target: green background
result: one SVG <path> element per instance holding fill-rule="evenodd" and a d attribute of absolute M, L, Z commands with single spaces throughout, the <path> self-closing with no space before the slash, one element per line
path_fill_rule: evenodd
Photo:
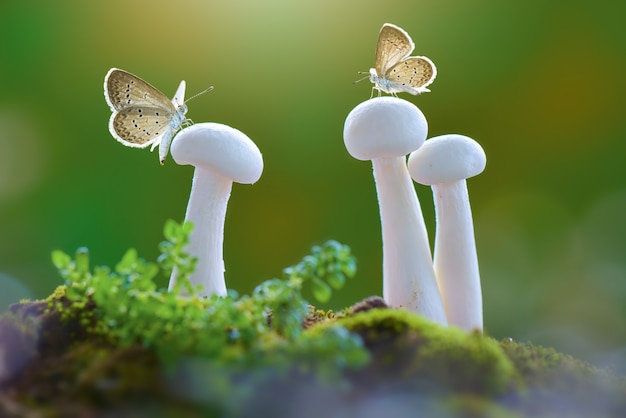
<path fill-rule="evenodd" d="M 353 160 L 344 149 L 342 131 L 345 117 L 354 106 L 370 97 L 370 83 L 351 84 L 373 65 L 375 44 L 381 24 L 391 21 L 409 32 L 417 45 L 414 54 L 430 56 L 439 69 L 429 94 L 400 96 L 418 105 L 428 119 L 430 135 L 461 133 L 480 141 L 489 159 L 484 173 L 468 182 L 473 210 L 483 287 L 486 330 L 494 336 L 551 345 L 601 364 L 624 366 L 626 355 L 626 132 L 624 105 L 626 94 L 626 39 L 621 2 L 402 0 L 136 1 L 4 1 L 0 7 L 0 309 L 23 297 L 44 297 L 61 281 L 49 260 L 54 248 L 70 252 L 87 245 L 94 265 L 113 265 L 128 247 L 135 247 L 145 259 L 155 259 L 165 220 L 184 218 L 193 169 L 170 160 L 161 168 L 156 152 L 126 148 L 114 140 L 106 129 L 110 113 L 103 96 L 103 78 L 110 67 L 119 67 L 139 75 L 171 97 L 181 79 L 187 80 L 187 97 L 214 84 L 215 90 L 190 102 L 188 116 L 197 122 L 223 122 L 249 135 L 264 154 L 265 170 L 257 185 L 234 185 L 227 216 L 224 253 L 228 286 L 246 294 L 262 280 L 279 275 L 283 267 L 297 262 L 313 245 L 333 238 L 351 246 L 359 262 L 359 273 L 328 305 L 339 308 L 381 291 L 381 242 L 377 203 L 370 163 Z M 431 191 L 416 185 L 431 238 L 434 228 Z"/>

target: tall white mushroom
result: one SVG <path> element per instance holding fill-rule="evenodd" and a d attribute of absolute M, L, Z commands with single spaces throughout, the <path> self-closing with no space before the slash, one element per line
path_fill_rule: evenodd
<path fill-rule="evenodd" d="M 419 313 L 440 324 L 446 324 L 446 317 L 434 274 L 428 238 L 418 199 L 406 166 L 406 155 L 423 144 L 427 135 L 427 122 L 421 111 L 411 103 L 394 97 L 379 97 L 361 103 L 350 112 L 344 125 L 344 142 L 349 153 L 355 158 L 361 160 L 371 160 L 379 203 L 382 230 L 383 250 L 383 298 L 392 306 L 405 308 Z"/>
<path fill-rule="evenodd" d="M 227 293 L 224 276 L 223 245 L 224 225 L 227 205 L 233 182 L 252 184 L 259 179 L 263 170 L 263 161 L 259 149 L 245 134 L 231 127 L 216 123 L 200 123 L 182 130 L 175 138 L 171 147 L 171 156 L 178 165 L 193 165 L 195 169 L 185 220 L 193 223 L 194 227 L 187 251 L 198 258 L 196 269 L 190 280 L 192 284 L 204 286 L 201 296 L 209 296 L 215 294 L 223 296 Z M 176 282 L 177 272 L 173 270 L 168 289 L 171 290 Z"/>
<path fill-rule="evenodd" d="M 483 329 L 483 320 L 481 288 L 473 225 L 466 180 L 482 172 L 486 164 L 486 156 L 480 145 L 470 138 L 460 135 L 450 134 L 428 139 L 422 147 L 411 154 L 408 161 L 408 169 L 413 179 L 419 183 L 432 186 L 437 222 L 434 251 L 434 268 L 446 312 L 448 323 L 466 330 Z"/>

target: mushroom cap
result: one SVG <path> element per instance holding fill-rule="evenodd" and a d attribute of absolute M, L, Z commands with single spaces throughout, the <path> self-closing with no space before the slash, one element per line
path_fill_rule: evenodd
<path fill-rule="evenodd" d="M 344 127 L 344 143 L 350 155 L 359 160 L 370 160 L 381 157 L 394 157 L 403 156 L 419 148 L 425 141 L 428 129 L 427 122 L 422 112 L 413 103 L 394 97 L 378 97 L 359 104 L 348 114 Z"/>
<path fill-rule="evenodd" d="M 420 184 L 429 185 L 445 183 L 466 179 L 481 173 L 484 169 L 486 164 L 486 156 L 481 146 L 474 140 L 466 136 L 455 134 L 448 134 L 428 139 L 422 147 L 411 154 L 408 160 L 408 170 L 414 180 Z"/>
<path fill-rule="evenodd" d="M 256 182 L 261 176 L 263 169 L 263 161 L 262 156 L 258 148 L 251 139 L 240 131 L 226 125 L 215 123 L 199 123 L 182 130 L 173 140 L 170 152 L 175 162 L 180 165 L 189 165 L 210 170 L 238 183 L 249 184 Z"/>

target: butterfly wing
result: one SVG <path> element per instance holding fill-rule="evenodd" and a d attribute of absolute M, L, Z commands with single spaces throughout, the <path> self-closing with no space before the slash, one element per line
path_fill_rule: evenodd
<path fill-rule="evenodd" d="M 414 48 L 414 44 L 407 32 L 395 25 L 387 23 L 381 28 L 376 49 L 375 66 L 376 73 L 380 76 L 387 73 L 389 69 L 411 53 Z"/>
<path fill-rule="evenodd" d="M 113 137 L 124 145 L 131 147 L 144 148 L 152 144 L 152 150 L 164 140 L 168 142 L 183 121 L 186 108 L 183 104 L 179 110 L 166 96 L 153 86 L 136 76 L 123 70 L 112 68 L 105 77 L 105 98 L 113 113 L 109 122 L 109 130 Z M 185 85 L 182 81 L 177 93 L 182 101 Z M 168 153 L 164 150 L 162 158 Z"/>
<path fill-rule="evenodd" d="M 105 99 L 113 112 L 134 106 L 171 107 L 171 113 L 175 112 L 174 106 L 169 99 L 160 91 L 148 83 L 136 76 L 123 70 L 112 68 L 105 77 L 104 89 L 105 91 Z"/>
<path fill-rule="evenodd" d="M 109 129 L 112 135 L 120 142 L 128 147 L 144 148 L 152 144 L 156 144 L 165 135 L 171 136 L 173 133 L 172 121 L 176 115 L 176 111 L 172 105 L 172 112 L 157 107 L 143 106 L 136 105 L 122 109 L 111 116 L 109 124 Z"/>
<path fill-rule="evenodd" d="M 436 76 L 436 68 L 433 62 L 429 58 L 420 56 L 418 57 L 410 57 L 402 60 L 390 68 L 384 75 L 384 79 L 388 80 L 388 88 L 390 93 L 405 92 L 415 95 L 421 93 L 430 91 L 426 87 L 432 83 Z"/>

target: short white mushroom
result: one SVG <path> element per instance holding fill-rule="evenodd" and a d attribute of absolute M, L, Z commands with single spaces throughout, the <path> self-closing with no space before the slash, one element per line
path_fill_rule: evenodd
<path fill-rule="evenodd" d="M 470 138 L 460 135 L 450 134 L 428 139 L 422 147 L 411 154 L 408 161 L 408 169 L 413 179 L 419 183 L 432 186 L 436 216 L 436 229 L 434 251 L 434 268 L 441 293 L 449 324 L 466 330 L 483 329 L 482 295 L 473 225 L 466 180 L 482 172 L 486 164 L 486 156 L 480 145 Z"/>
<path fill-rule="evenodd" d="M 421 111 L 411 103 L 394 97 L 379 97 L 361 103 L 350 112 L 344 125 L 344 142 L 349 153 L 356 159 L 372 161 L 380 211 L 383 246 L 383 296 L 386 302 L 395 307 L 402 307 L 419 313 L 440 324 L 446 324 L 446 317 L 434 274 L 428 237 L 419 202 L 406 166 L 406 155 L 423 144 L 427 135 L 427 122 Z"/>
<path fill-rule="evenodd" d="M 224 276 L 223 247 L 224 225 L 227 205 L 230 195 L 233 182 L 252 184 L 259 179 L 263 170 L 263 158 L 257 146 L 243 133 L 231 127 L 216 123 L 200 123 L 182 130 L 173 141 L 171 148 L 171 156 L 178 165 L 193 165 L 195 169 L 185 220 L 193 223 L 194 227 L 187 251 L 198 258 L 196 269 L 190 280 L 193 285 L 203 285 L 203 291 L 200 296 L 209 296 L 215 294 L 222 296 L 226 294 L 226 288 Z M 173 271 L 168 288 L 171 290 L 176 282 L 177 272 Z"/>

